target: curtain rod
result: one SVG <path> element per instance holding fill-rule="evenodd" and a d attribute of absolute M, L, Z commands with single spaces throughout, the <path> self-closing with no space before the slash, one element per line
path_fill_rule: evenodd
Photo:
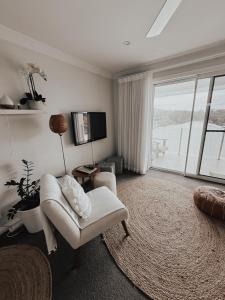
<path fill-rule="evenodd" d="M 113 79 L 117 79 L 125 77 L 148 71 L 150 71 L 154 73 L 162 71 L 171 70 L 176 68 L 188 66 L 194 64 L 209 62 L 213 60 L 214 59 L 221 58 L 225 58 L 225 54 L 223 53 L 219 54 L 217 54 L 211 55 L 207 57 L 195 59 L 190 60 L 186 62 L 185 61 L 176 63 L 166 66 L 162 67 L 154 68 L 154 64 L 155 65 L 162 63 L 162 64 L 166 62 L 167 61 L 163 61 L 154 63 L 147 65 L 140 66 L 135 69 L 128 71 L 130 70 L 125 71 L 125 73 L 120 75 L 119 73 L 114 76 Z"/>

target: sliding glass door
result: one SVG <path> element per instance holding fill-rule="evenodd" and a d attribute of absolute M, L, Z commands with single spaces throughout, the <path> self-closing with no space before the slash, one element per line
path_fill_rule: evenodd
<path fill-rule="evenodd" d="M 218 76 L 205 78 L 174 82 L 155 86 L 153 128 L 152 151 L 152 167 L 174 171 L 193 176 L 204 176 L 225 179 L 225 76 Z"/>
<path fill-rule="evenodd" d="M 152 152 L 152 166 L 156 168 L 160 168 L 180 172 L 184 172 L 190 128 L 195 86 L 195 80 L 190 80 L 186 81 L 178 82 L 164 85 L 159 85 L 155 87 L 154 108 L 153 129 Z"/>
<path fill-rule="evenodd" d="M 212 77 L 212 84 L 211 91 L 208 103 L 208 108 L 206 112 L 205 121 L 205 129 L 203 133 L 202 146 L 202 153 L 200 153 L 199 174 L 205 176 L 225 179 L 225 147 L 224 143 L 225 131 L 225 76 Z"/>
<path fill-rule="evenodd" d="M 203 134 L 205 123 L 205 119 L 207 108 L 207 104 L 209 100 L 210 82 L 211 82 L 210 78 L 206 78 L 202 79 L 198 79 L 196 83 L 196 88 L 193 103 L 192 119 L 189 136 L 189 140 L 186 158 L 186 164 L 184 172 L 186 174 L 195 175 L 199 175 L 199 163 L 201 159 L 202 145 Z"/>

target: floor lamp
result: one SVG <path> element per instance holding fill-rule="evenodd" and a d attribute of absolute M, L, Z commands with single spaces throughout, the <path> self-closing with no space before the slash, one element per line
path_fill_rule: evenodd
<path fill-rule="evenodd" d="M 65 158 L 63 145 L 62 138 L 62 134 L 66 132 L 68 128 L 68 124 L 65 118 L 62 114 L 58 114 L 56 115 L 52 115 L 50 118 L 49 122 L 49 126 L 52 132 L 59 134 L 61 143 L 63 159 L 65 171 L 65 174 L 67 174 Z"/>

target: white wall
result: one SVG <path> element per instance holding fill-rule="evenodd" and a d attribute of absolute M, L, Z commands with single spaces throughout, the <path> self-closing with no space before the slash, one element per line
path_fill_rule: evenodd
<path fill-rule="evenodd" d="M 173 79 L 177 77 L 186 76 L 211 72 L 218 72 L 223 74 L 225 69 L 225 45 L 224 41 L 210 45 L 197 50 L 192 51 L 188 51 L 185 53 L 176 55 L 141 65 L 131 69 L 125 70 L 114 75 L 115 79 L 132 74 L 140 72 L 149 71 L 153 71 L 153 78 L 155 81 L 160 80 Z"/>
<path fill-rule="evenodd" d="M 51 114 L 62 113 L 66 115 L 70 125 L 70 111 L 102 111 L 106 112 L 107 120 L 107 138 L 93 143 L 95 160 L 98 161 L 114 153 L 112 85 L 112 81 L 102 77 L 77 68 L 43 55 L 12 44 L 6 41 L 0 40 L 0 95 L 6 92 L 16 103 L 23 96 L 25 89 L 25 83 L 19 71 L 22 66 L 28 62 L 34 62 L 44 69 L 48 76 L 47 83 L 40 78 L 36 76 L 36 83 L 37 91 L 47 98 L 47 113 L 39 115 L 19 116 L 14 116 L 10 115 L 6 116 L 0 115 L 0 208 L 11 201 L 15 200 L 15 195 L 4 186 L 4 182 L 10 178 L 16 177 L 21 175 L 21 159 L 32 160 L 35 164 L 35 177 L 39 177 L 43 174 L 48 172 L 53 174 L 58 175 L 63 173 L 63 163 L 59 136 L 50 131 L 48 123 Z M 63 136 L 67 166 L 69 171 L 79 165 L 91 163 L 91 144 L 74 147 L 71 127 Z"/>
<path fill-rule="evenodd" d="M 183 77 L 191 76 L 209 74 L 207 73 L 218 74 L 224 74 L 225 70 L 225 55 L 224 57 L 220 57 L 204 61 L 197 62 L 177 67 L 172 67 L 168 69 L 159 71 L 156 70 L 153 75 L 154 82 L 155 81 L 180 79 Z"/>

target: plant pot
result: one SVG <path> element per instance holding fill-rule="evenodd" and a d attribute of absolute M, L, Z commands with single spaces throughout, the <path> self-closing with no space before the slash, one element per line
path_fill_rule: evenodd
<path fill-rule="evenodd" d="M 41 101 L 29 100 L 28 103 L 29 108 L 33 110 L 44 110 L 46 107 L 45 103 L 44 103 Z"/>
<path fill-rule="evenodd" d="M 25 211 L 19 210 L 17 213 L 18 215 L 21 219 L 28 232 L 33 233 L 35 233 L 40 231 L 43 229 L 42 222 L 40 207 L 41 206 L 38 206 L 32 209 L 26 210 L 23 210 Z"/>

